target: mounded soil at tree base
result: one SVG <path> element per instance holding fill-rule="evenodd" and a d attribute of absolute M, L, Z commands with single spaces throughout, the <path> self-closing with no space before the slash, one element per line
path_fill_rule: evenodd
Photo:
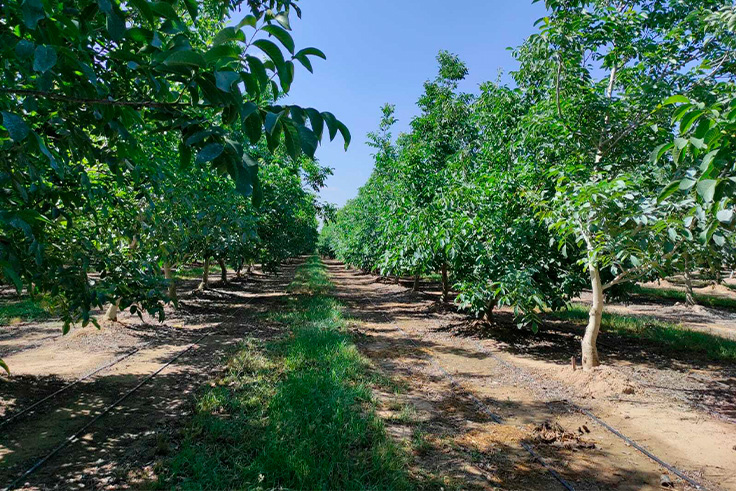
<path fill-rule="evenodd" d="M 572 326 L 557 322 L 535 336 L 502 327 L 490 330 L 403 288 L 378 283 L 375 277 L 354 272 L 335 262 L 327 262 L 336 287 L 333 294 L 348 306 L 357 344 L 383 378 L 390 379 L 397 390 L 376 389 L 379 415 L 385 420 L 387 432 L 409 451 L 412 481 L 430 488 L 556 490 L 563 486 L 522 447 L 527 444 L 576 489 L 661 489 L 662 475 L 667 475 L 676 489 L 689 489 L 683 482 L 575 410 L 565 400 L 584 406 L 671 464 L 713 489 L 736 489 L 736 427 L 726 421 L 734 409 L 721 401 L 734 401 L 732 367 L 678 358 L 654 347 L 604 335 L 601 339 L 615 348 L 601 350 L 605 366 L 592 372 L 572 371 L 569 361 L 580 345 Z M 3 331 L 0 348 L 15 375 L 0 382 L 0 404 L 9 415 L 83 375 L 138 348 L 132 356 L 103 371 L 0 430 L 0 485 L 6 485 L 136 384 L 208 333 L 190 350 L 32 474 L 20 489 L 140 489 L 156 479 L 156 464 L 174 451 L 178 432 L 192 413 L 192 392 L 221 375 L 227 354 L 244 337 L 268 338 L 283 333 L 283 327 L 269 324 L 259 314 L 282 307 L 295 267 L 287 266 L 280 277 L 255 276 L 223 287 L 214 281 L 212 290 L 201 294 L 182 294 L 183 309 L 170 313 L 164 325 L 121 314 L 120 323 L 105 323 L 100 331 L 88 327 L 59 338 L 58 323 L 18 325 Z M 494 423 L 486 410 L 502 418 L 504 424 Z M 197 282 L 191 282 L 180 291 L 192 291 Z"/>
<path fill-rule="evenodd" d="M 180 353 L 192 348 L 82 434 L 79 440 L 69 445 L 20 483 L 20 489 L 140 489 L 156 478 L 155 463 L 173 451 L 175 436 L 191 413 L 193 391 L 220 375 L 226 355 L 245 337 L 265 338 L 278 334 L 279 328 L 260 319 L 260 314 L 278 307 L 287 295 L 285 289 L 293 277 L 295 266 L 287 265 L 278 277 L 255 274 L 241 281 L 231 276 L 232 283 L 224 286 L 213 280 L 211 289 L 202 293 L 194 292 L 197 282 L 190 281 L 181 286 L 181 310 L 167 312 L 167 320 L 162 324 L 146 316 L 143 320 L 125 313 L 119 314 L 119 323 L 103 322 L 99 330 L 92 326 L 74 329 L 63 337 L 59 322 L 21 324 L 4 328 L 0 341 L 0 353 L 11 368 L 12 376 L 0 379 L 0 415 L 8 417 L 77 379 L 121 358 L 137 349 L 132 355 L 75 386 L 0 429 L 0 489 L 7 485 L 119 398 Z"/>
<path fill-rule="evenodd" d="M 328 262 L 338 296 L 350 307 L 350 312 L 357 320 L 359 346 L 387 376 L 398 378 L 408 387 L 406 394 L 380 394 L 391 433 L 411 441 L 419 431 L 426 441 L 415 454 L 414 472 L 454 476 L 465 487 L 515 489 L 561 489 L 561 485 L 521 447 L 528 442 L 562 476 L 578 489 L 662 489 L 663 482 L 677 489 L 692 489 L 689 485 L 575 409 L 573 404 L 588 410 L 666 462 L 711 489 L 736 489 L 736 425 L 731 423 L 736 395 L 734 367 L 671 353 L 655 346 L 601 333 L 603 366 L 590 372 L 573 371 L 570 358 L 579 352 L 579 337 L 574 326 L 557 321 L 536 335 L 500 325 L 492 328 L 474 322 L 400 286 L 382 284 L 378 278 L 345 268 L 337 262 Z M 401 407 L 407 403 L 413 405 L 417 423 L 407 428 Z M 504 420 L 505 425 L 496 424 L 478 407 L 477 400 Z"/>

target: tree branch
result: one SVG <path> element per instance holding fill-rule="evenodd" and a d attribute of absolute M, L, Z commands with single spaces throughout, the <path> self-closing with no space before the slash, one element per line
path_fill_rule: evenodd
<path fill-rule="evenodd" d="M 164 108 L 187 107 L 192 107 L 190 104 L 178 102 L 169 103 L 167 102 L 145 101 L 123 101 L 111 99 L 93 99 L 72 97 L 50 92 L 25 89 L 14 89 L 0 88 L 0 93 L 16 95 L 28 95 L 68 103 L 88 105 L 100 105 L 121 106 L 139 108 L 147 107 L 150 108 Z M 200 105 L 199 107 L 215 107 L 211 105 Z"/>

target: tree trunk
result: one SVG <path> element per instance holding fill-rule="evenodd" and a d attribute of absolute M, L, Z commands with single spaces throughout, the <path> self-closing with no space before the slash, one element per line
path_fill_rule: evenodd
<path fill-rule="evenodd" d="M 686 293 L 686 304 L 688 307 L 692 307 L 696 305 L 693 288 L 691 270 L 690 258 L 688 253 L 686 253 L 684 259 L 684 274 Z"/>
<path fill-rule="evenodd" d="M 244 265 L 244 261 L 242 258 L 238 263 L 237 265 L 236 276 L 238 279 L 242 278 L 242 270 Z"/>
<path fill-rule="evenodd" d="M 104 319 L 110 321 L 117 322 L 117 316 L 119 309 L 119 304 L 120 300 L 115 301 L 117 302 L 112 303 L 106 312 Z"/>
<path fill-rule="evenodd" d="M 597 266 L 589 265 L 590 272 L 593 300 L 591 308 L 589 312 L 589 321 L 582 342 L 582 366 L 584 370 L 589 370 L 600 365 L 597 349 L 597 339 L 600 329 L 604 303 L 602 282 L 601 281 L 600 272 Z"/>
<path fill-rule="evenodd" d="M 443 261 L 442 268 L 442 299 L 444 303 L 448 302 L 449 296 L 449 286 L 448 267 L 447 263 Z"/>
<path fill-rule="evenodd" d="M 493 312 L 495 308 L 496 304 L 496 300 L 492 299 L 486 303 L 485 309 L 484 316 L 487 322 L 492 324 L 494 321 L 494 316 Z"/>
<path fill-rule="evenodd" d="M 209 288 L 209 274 L 210 260 L 209 256 L 205 258 L 204 265 L 204 269 L 202 278 L 202 282 L 200 284 L 198 289 L 201 291 L 205 290 Z"/>
<path fill-rule="evenodd" d="M 228 283 L 227 272 L 227 267 L 224 260 L 222 259 L 218 259 L 218 263 L 221 269 L 221 280 L 223 284 L 227 284 Z"/>
<path fill-rule="evenodd" d="M 166 279 L 168 283 L 168 296 L 175 306 L 178 302 L 176 282 L 175 278 L 173 277 L 171 265 L 168 261 L 165 261 L 163 265 L 164 273 Z"/>
<path fill-rule="evenodd" d="M 414 281 L 412 289 L 413 292 L 418 292 L 419 290 L 419 281 L 420 277 L 417 273 L 414 277 Z"/>

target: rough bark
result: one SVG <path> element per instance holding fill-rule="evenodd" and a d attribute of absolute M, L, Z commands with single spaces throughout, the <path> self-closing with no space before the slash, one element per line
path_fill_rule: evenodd
<path fill-rule="evenodd" d="M 589 321 L 583 338 L 581 343 L 582 347 L 582 366 L 584 370 L 590 370 L 600 365 L 597 349 L 597 339 L 600 329 L 602 317 L 604 300 L 603 295 L 603 286 L 601 281 L 600 272 L 597 265 L 589 265 L 593 300 L 589 313 Z"/>
<path fill-rule="evenodd" d="M 227 272 L 227 267 L 224 260 L 222 259 L 218 259 L 218 263 L 221 269 L 221 280 L 223 284 L 227 284 L 228 283 Z"/>
<path fill-rule="evenodd" d="M 443 302 L 448 302 L 449 298 L 449 282 L 448 267 L 447 263 L 443 262 L 442 267 L 442 298 Z"/>
<path fill-rule="evenodd" d="M 420 278 L 418 274 L 414 276 L 414 280 L 413 284 L 412 291 L 415 292 L 419 291 L 419 280 Z"/>
<path fill-rule="evenodd" d="M 493 313 L 496 306 L 496 300 L 494 299 L 492 300 L 491 300 L 486 303 L 484 315 L 485 319 L 488 323 L 493 323 L 494 321 L 494 315 Z"/>
<path fill-rule="evenodd" d="M 692 307 L 696 305 L 693 288 L 692 279 L 691 266 L 689 258 L 689 254 L 686 253 L 684 259 L 684 272 L 686 303 L 687 307 Z"/>
<path fill-rule="evenodd" d="M 202 279 L 198 289 L 201 291 L 205 290 L 209 288 L 209 276 L 210 258 L 206 256 L 204 263 L 204 269 Z"/>
<path fill-rule="evenodd" d="M 117 302 L 112 303 L 108 309 L 107 310 L 104 319 L 107 320 L 115 322 L 117 321 L 117 316 L 119 309 L 119 300 L 115 301 Z"/>
<path fill-rule="evenodd" d="M 178 301 L 176 282 L 175 278 L 173 277 L 171 264 L 167 260 L 163 266 L 165 278 L 168 283 L 168 296 L 171 301 L 176 305 Z"/>

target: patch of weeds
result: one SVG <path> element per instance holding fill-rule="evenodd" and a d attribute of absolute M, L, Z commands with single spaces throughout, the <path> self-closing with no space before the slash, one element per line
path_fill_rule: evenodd
<path fill-rule="evenodd" d="M 193 266 L 189 267 L 183 267 L 178 269 L 175 275 L 176 278 L 181 279 L 201 279 L 203 275 L 204 271 L 204 266 Z M 209 275 L 212 276 L 216 275 L 219 279 L 220 269 L 217 264 L 211 264 L 209 270 Z"/>
<path fill-rule="evenodd" d="M 736 341 L 703 332 L 689 330 L 681 325 L 665 322 L 647 316 L 635 316 L 604 312 L 601 326 L 602 330 L 630 338 L 643 339 L 665 347 L 674 351 L 696 353 L 703 355 L 712 360 L 736 362 Z M 567 310 L 547 313 L 547 317 L 575 322 L 579 324 L 588 323 L 588 308 L 584 305 L 574 304 Z"/>
<path fill-rule="evenodd" d="M 426 432 L 420 427 L 415 427 L 412 432 L 412 438 L 411 442 L 412 448 L 417 455 L 425 455 L 429 453 L 432 449 L 432 444 L 428 441 Z"/>
<path fill-rule="evenodd" d="M 637 294 L 642 296 L 651 298 L 671 300 L 684 303 L 686 300 L 686 295 L 685 291 L 672 289 L 644 287 L 636 285 L 633 291 Z M 736 310 L 736 299 L 715 296 L 699 293 L 694 293 L 694 298 L 697 304 L 711 307 L 715 307 Z"/>
<path fill-rule="evenodd" d="M 270 318 L 285 325 L 289 332 L 280 340 L 263 343 L 253 341 L 243 344 L 229 361 L 221 379 L 198 394 L 194 415 L 176 454 L 162 465 L 159 488 L 205 489 L 405 489 L 410 487 L 406 470 L 408 457 L 387 437 L 382 420 L 376 415 L 370 385 L 373 378 L 368 361 L 359 353 L 347 331 L 342 305 L 328 294 L 331 284 L 324 268 L 315 257 L 298 269 L 290 290 L 296 294 L 285 310 L 270 314 Z"/>
<path fill-rule="evenodd" d="M 8 299 L 0 299 L 0 325 L 5 326 L 21 322 L 26 322 L 31 321 L 49 319 L 52 315 L 48 310 L 47 301 L 42 298 L 32 299 L 28 297 L 14 300 Z"/>

